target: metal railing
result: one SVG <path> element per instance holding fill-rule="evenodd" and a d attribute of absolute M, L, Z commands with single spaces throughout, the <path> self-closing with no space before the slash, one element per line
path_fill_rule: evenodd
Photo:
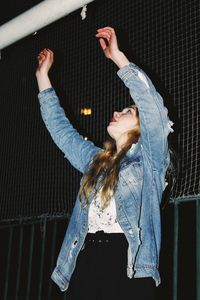
<path fill-rule="evenodd" d="M 178 298 L 178 271 L 179 243 L 179 209 L 180 205 L 183 205 L 188 202 L 195 201 L 196 201 L 196 300 L 200 300 L 200 195 L 196 196 L 194 196 L 182 197 L 174 199 L 173 198 L 170 202 L 174 204 L 174 234 L 173 265 L 173 300 L 177 300 Z"/>
<path fill-rule="evenodd" d="M 5 252 L 4 267 L 5 267 L 3 283 L 3 293 L 0 297 L 4 300 L 17 299 L 31 300 L 35 299 L 40 300 L 67 299 L 67 293 L 62 293 L 58 290 L 55 298 L 55 288 L 51 279 L 50 280 L 50 275 L 55 265 L 57 257 L 63 238 L 69 217 L 69 215 L 52 217 L 44 216 L 35 219 L 18 220 L 18 222 L 7 222 L 0 225 L 0 232 L 4 231 L 4 234 L 7 238 L 7 245 L 4 245 Z M 179 281 L 178 270 L 179 244 L 179 211 L 180 205 L 184 205 L 187 201 L 196 201 L 196 300 L 200 300 L 200 218 L 200 196 L 192 197 L 171 199 L 170 203 L 174 205 L 174 228 L 173 263 L 173 300 L 178 300 L 178 279 Z M 37 259 L 37 288 L 33 289 L 32 284 L 33 280 L 34 254 L 35 246 L 39 252 Z M 25 282 L 21 282 L 23 270 L 21 269 L 25 261 L 28 270 Z M 11 278 L 13 267 L 12 263 L 13 255 L 13 247 L 15 254 L 15 279 L 11 283 Z M 28 231 L 28 244 L 26 257 L 23 257 L 23 252 L 25 240 L 27 240 L 27 232 L 24 231 Z M 23 283 L 23 296 L 20 295 L 20 287 Z M 12 296 L 8 295 L 10 291 L 9 287 L 12 283 Z M 45 277 L 49 280 L 43 289 Z M 45 256 L 48 260 L 48 266 L 45 265 Z M 47 235 L 50 234 L 51 238 L 47 241 Z M 17 234 L 17 243 L 15 243 L 14 238 L 16 239 Z M 61 229 L 61 221 L 64 222 Z M 50 228 L 50 221 L 53 221 Z M 47 267 L 49 273 L 47 275 Z M 44 296 L 44 288 L 46 293 Z M 40 234 L 37 233 L 39 229 Z"/>
<path fill-rule="evenodd" d="M 51 217 L 51 218 L 44 216 L 40 219 L 34 220 L 21 220 L 17 223 L 13 224 L 13 222 L 0 226 L 0 232 L 4 231 L 4 236 L 7 235 L 7 245 L 4 245 L 5 252 L 4 253 L 5 261 L 1 263 L 1 267 L 4 262 L 5 271 L 5 275 L 3 279 L 3 284 L 1 283 L 1 289 L 3 285 L 3 294 L 0 296 L 2 300 L 19 299 L 30 300 L 34 299 L 41 300 L 47 299 L 49 300 L 58 299 L 66 299 L 66 293 L 62 293 L 58 291 L 58 295 L 53 298 L 52 289 L 53 282 L 48 275 L 48 286 L 45 286 L 45 296 L 42 287 L 43 289 L 44 282 L 43 282 L 47 267 L 44 266 L 45 256 L 48 256 L 48 263 L 49 275 L 54 268 L 57 256 L 56 249 L 56 241 L 58 225 L 62 219 L 67 225 L 68 215 L 60 217 Z M 37 257 L 37 279 L 38 283 L 36 284 L 37 288 L 33 290 L 31 287 L 33 279 L 32 277 L 33 273 L 34 255 L 34 247 L 38 248 L 39 255 Z M 27 232 L 25 238 L 25 233 L 28 229 L 29 240 L 27 250 L 27 256 L 23 258 L 23 249 Z M 49 229 L 52 238 L 50 242 L 47 246 L 47 223 L 51 221 L 52 226 L 50 230 Z M 26 280 L 22 279 L 22 267 L 25 263 L 27 266 L 27 273 Z M 13 251 L 15 254 L 15 262 L 16 266 L 14 272 L 12 263 L 13 257 Z M 20 288 L 23 284 L 23 297 L 21 294 Z M 12 294 L 9 295 L 11 284 L 12 286 Z M 14 240 L 14 236 L 17 237 L 17 245 Z M 13 271 L 15 274 L 14 280 L 10 278 L 13 276 Z M 41 233 L 36 235 L 36 229 Z M 62 244 L 60 240 L 58 244 Z"/>

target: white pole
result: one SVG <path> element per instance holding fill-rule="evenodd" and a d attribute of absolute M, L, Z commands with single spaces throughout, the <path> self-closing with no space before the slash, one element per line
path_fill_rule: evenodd
<path fill-rule="evenodd" d="M 45 0 L 27 11 L 16 17 L 10 21 L 0 26 L 0 50 L 25 37 L 31 34 L 61 18 L 87 4 L 95 0 Z"/>

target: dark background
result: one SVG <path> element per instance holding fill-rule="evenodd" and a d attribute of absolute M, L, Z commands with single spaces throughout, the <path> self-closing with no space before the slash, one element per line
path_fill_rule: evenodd
<path fill-rule="evenodd" d="M 50 74 L 54 86 L 67 115 L 78 130 L 101 146 L 103 141 L 107 138 L 106 126 L 114 110 L 118 110 L 132 102 L 128 91 L 116 75 L 117 67 L 110 61 L 106 60 L 95 37 L 96 29 L 108 25 L 116 29 L 120 47 L 131 60 L 143 68 L 154 82 L 158 90 L 163 96 L 170 113 L 170 117 L 175 123 L 175 133 L 170 139 L 176 146 L 178 157 L 178 180 L 171 197 L 186 199 L 190 196 L 199 195 L 199 109 L 198 98 L 199 84 L 197 62 L 199 58 L 199 38 L 197 34 L 199 27 L 199 1 L 121 0 L 97 1 L 87 5 L 87 18 L 83 21 L 80 15 L 81 9 L 42 29 L 35 35 L 31 35 L 1 51 L 0 70 L 0 137 L 1 141 L 0 152 L 0 186 L 0 214 L 1 224 L 25 221 L 31 219 L 47 217 L 69 216 L 71 212 L 79 185 L 80 175 L 64 158 L 63 154 L 53 142 L 42 121 L 37 96 L 38 90 L 34 73 L 37 65 L 37 55 L 43 47 L 51 48 L 55 53 L 55 62 Z M 179 257 L 179 299 L 195 299 L 195 203 L 181 203 L 180 216 Z M 157 289 L 162 295 L 159 299 L 171 299 L 172 282 L 173 214 L 173 203 L 162 212 L 163 227 L 163 242 L 161 252 L 161 273 L 163 285 Z M 0 26 L 41 1 L 9 1 L 0 9 Z M 57 238 L 56 256 L 62 241 L 67 221 L 60 223 Z M 79 115 L 81 107 L 91 107 L 94 113 L 90 116 Z M 7 229 L 1 229 L 2 242 L 7 244 L 8 236 Z M 45 254 L 48 281 L 51 270 L 48 261 L 48 250 Z M 10 287 L 15 280 L 17 265 L 13 262 L 13 279 L 10 279 Z M 47 226 L 50 237 L 52 232 L 50 221 Z M 38 242 L 40 238 L 40 225 L 38 231 Z M 47 237 L 47 250 L 50 242 Z M 18 251 L 13 248 L 13 253 Z M 5 253 L 1 252 L 3 258 Z"/>

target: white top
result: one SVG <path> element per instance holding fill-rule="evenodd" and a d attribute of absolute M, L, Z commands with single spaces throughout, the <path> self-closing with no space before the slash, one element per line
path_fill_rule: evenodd
<path fill-rule="evenodd" d="M 101 200 L 100 195 L 101 189 L 94 198 L 91 203 L 89 209 L 88 224 L 88 232 L 93 233 L 103 230 L 106 233 L 123 233 L 123 231 L 116 219 L 116 210 L 115 201 L 114 197 L 111 198 L 109 206 L 107 207 L 103 210 L 101 207 Z"/>

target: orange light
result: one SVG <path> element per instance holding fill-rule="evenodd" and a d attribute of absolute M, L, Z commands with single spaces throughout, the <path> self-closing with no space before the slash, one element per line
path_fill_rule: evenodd
<path fill-rule="evenodd" d="M 90 108 L 81 108 L 80 114 L 87 115 L 91 115 L 92 113 L 92 109 Z"/>

